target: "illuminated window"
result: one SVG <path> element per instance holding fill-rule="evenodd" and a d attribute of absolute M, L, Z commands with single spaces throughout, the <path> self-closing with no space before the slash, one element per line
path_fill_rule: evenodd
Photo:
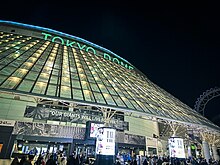
<path fill-rule="evenodd" d="M 24 79 L 20 85 L 19 85 L 17 89 L 21 91 L 30 92 L 31 89 L 34 83 L 34 81 L 25 80 Z"/>
<path fill-rule="evenodd" d="M 91 91 L 87 90 L 83 90 L 84 96 L 86 101 L 94 101 L 94 98 Z"/>
<path fill-rule="evenodd" d="M 4 80 L 5 82 L 5 78 L 6 80 L 8 76 L 5 76 L 0 74 L 0 85 Z"/>
<path fill-rule="evenodd" d="M 72 80 L 72 87 L 77 88 L 81 88 L 80 83 L 78 80 Z"/>
<path fill-rule="evenodd" d="M 70 87 L 65 86 L 61 86 L 61 91 L 60 96 L 63 97 L 67 98 L 71 98 L 71 92 Z"/>
<path fill-rule="evenodd" d="M 52 75 L 50 79 L 50 84 L 57 84 L 58 78 L 57 76 Z"/>
<path fill-rule="evenodd" d="M 41 73 L 38 79 L 38 81 L 44 82 L 48 82 L 49 76 L 49 74 L 43 73 Z"/>
<path fill-rule="evenodd" d="M 37 77 L 39 73 L 32 71 L 30 71 L 25 78 L 28 79 L 32 80 L 36 80 Z"/>
<path fill-rule="evenodd" d="M 98 84 L 98 85 L 100 89 L 103 93 L 108 93 L 107 89 L 106 88 L 103 84 Z"/>
<path fill-rule="evenodd" d="M 134 109 L 133 105 L 132 105 L 128 99 L 124 97 L 121 97 L 122 99 L 128 107 L 129 108 Z"/>
<path fill-rule="evenodd" d="M 99 93 L 94 92 L 94 95 L 97 102 L 100 103 L 106 104 L 106 103 L 102 95 Z"/>
<path fill-rule="evenodd" d="M 13 74 L 12 76 L 16 77 L 20 77 L 21 78 L 25 75 L 27 74 L 28 70 L 26 69 L 17 69 Z"/>
<path fill-rule="evenodd" d="M 47 91 L 47 95 L 54 96 L 55 96 L 57 88 L 57 86 L 52 84 L 51 83 L 48 87 Z"/>
<path fill-rule="evenodd" d="M 73 89 L 73 99 L 83 100 L 83 97 L 81 89 Z"/>
<path fill-rule="evenodd" d="M 89 83 L 85 81 L 81 81 L 82 87 L 82 88 L 86 90 L 86 89 L 89 90 L 90 90 Z"/>
<path fill-rule="evenodd" d="M 11 67 L 7 66 L 9 67 L 4 68 L 1 70 L 0 71 L 1 74 L 6 75 L 10 75 L 17 69 L 15 67 Z"/>
<path fill-rule="evenodd" d="M 126 107 L 126 106 L 120 98 L 121 97 L 116 96 L 112 96 L 117 104 L 117 105 L 122 107 Z"/>
<path fill-rule="evenodd" d="M 90 83 L 90 85 L 93 91 L 100 92 L 100 91 L 97 85 L 93 83 Z"/>
<path fill-rule="evenodd" d="M 33 92 L 32 90 L 33 93 L 44 94 L 46 87 L 47 84 L 43 82 L 37 82 L 34 87 Z"/>
<path fill-rule="evenodd" d="M 9 77 L 2 85 L 1 87 L 11 89 L 15 87 L 17 85 L 18 85 L 21 80 L 21 78 L 15 77 Z"/>
<path fill-rule="evenodd" d="M 110 94 L 104 93 L 103 94 L 104 97 L 107 102 L 107 104 L 112 105 L 116 105 L 113 99 Z"/>

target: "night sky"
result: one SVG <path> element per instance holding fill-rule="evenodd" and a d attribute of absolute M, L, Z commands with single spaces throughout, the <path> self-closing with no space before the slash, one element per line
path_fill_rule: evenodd
<path fill-rule="evenodd" d="M 4 5 L 1 5 L 0 15 L 0 19 L 35 25 L 49 28 L 79 37 L 80 37 L 110 50 L 128 61 L 141 71 L 153 82 L 186 104 L 193 108 L 197 99 L 201 95 L 207 90 L 214 87 L 220 87 L 220 41 L 220 14 L 219 5 L 209 2 L 204 3 L 200 2 L 196 4 L 188 3 L 176 4 L 165 1 L 162 3 L 159 1 L 153 3 L 137 1 L 112 1 L 108 2 L 88 1 L 72 1 L 72 4 L 65 1 L 14 1 L 4 1 Z M 205 116 L 220 126 L 220 97 L 217 97 L 208 102 L 205 109 Z"/>

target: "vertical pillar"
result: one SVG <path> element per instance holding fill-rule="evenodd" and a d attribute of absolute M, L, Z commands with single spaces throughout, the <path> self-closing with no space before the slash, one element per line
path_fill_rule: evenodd
<path fill-rule="evenodd" d="M 0 159 L 9 159 L 11 156 L 13 149 L 14 141 L 16 137 L 17 136 L 12 135 L 13 129 L 15 127 L 9 126 L 1 126 L 0 124 L 0 143 L 2 146 L 2 148 L 0 152 Z M 0 121 L 1 123 L 2 122 L 3 120 Z"/>
<path fill-rule="evenodd" d="M 188 155 L 188 158 L 191 158 L 192 156 L 191 150 L 191 146 L 189 144 L 188 146 L 188 153 L 187 151 Z"/>
<path fill-rule="evenodd" d="M 204 156 L 207 162 L 208 162 L 211 157 L 210 155 L 210 151 L 208 143 L 205 141 L 202 142 Z"/>
<path fill-rule="evenodd" d="M 217 148 L 213 143 L 212 148 L 212 150 L 213 158 L 218 161 L 220 160 L 220 158 L 217 152 Z"/>

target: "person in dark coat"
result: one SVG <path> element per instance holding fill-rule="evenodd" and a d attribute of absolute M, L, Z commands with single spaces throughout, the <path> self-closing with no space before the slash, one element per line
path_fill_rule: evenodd
<path fill-rule="evenodd" d="M 20 165 L 24 165 L 23 164 L 27 159 L 25 155 L 23 156 L 22 156 L 20 161 Z"/>
<path fill-rule="evenodd" d="M 36 165 L 45 165 L 46 164 L 43 158 L 43 156 L 39 155 L 37 161 L 33 164 Z"/>
<path fill-rule="evenodd" d="M 135 159 L 134 158 L 133 165 L 137 165 L 137 160 Z"/>
<path fill-rule="evenodd" d="M 67 160 L 67 165 L 75 165 L 75 159 L 74 155 L 70 155 Z"/>
<path fill-rule="evenodd" d="M 33 155 L 28 155 L 28 160 L 27 160 L 21 165 L 32 165 L 32 161 L 33 161 L 35 156 Z"/>
<path fill-rule="evenodd" d="M 143 163 L 143 165 L 148 165 L 147 159 L 145 159 Z"/>
<path fill-rule="evenodd" d="M 11 163 L 11 165 L 20 165 L 18 158 L 19 157 L 15 157 Z"/>
<path fill-rule="evenodd" d="M 57 165 L 56 161 L 54 159 L 54 155 L 51 155 L 49 159 L 47 160 L 46 165 Z"/>

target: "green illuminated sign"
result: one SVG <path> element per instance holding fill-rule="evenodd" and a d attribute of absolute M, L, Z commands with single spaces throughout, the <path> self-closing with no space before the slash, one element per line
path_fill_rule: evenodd
<path fill-rule="evenodd" d="M 84 44 L 81 44 L 78 42 L 66 39 L 62 39 L 64 38 L 58 36 L 54 36 L 50 34 L 42 32 L 43 36 L 44 35 L 43 39 L 45 40 L 49 40 L 53 42 L 58 42 L 62 44 L 63 45 L 70 47 L 76 47 L 80 50 L 83 50 L 87 52 L 94 53 L 92 54 L 97 55 L 96 50 L 92 47 L 88 46 Z M 103 53 L 101 56 L 105 59 L 111 61 L 120 65 L 128 69 L 134 69 L 134 68 L 125 62 L 122 61 L 122 60 L 115 57 L 113 57 L 110 55 L 106 53 Z"/>

